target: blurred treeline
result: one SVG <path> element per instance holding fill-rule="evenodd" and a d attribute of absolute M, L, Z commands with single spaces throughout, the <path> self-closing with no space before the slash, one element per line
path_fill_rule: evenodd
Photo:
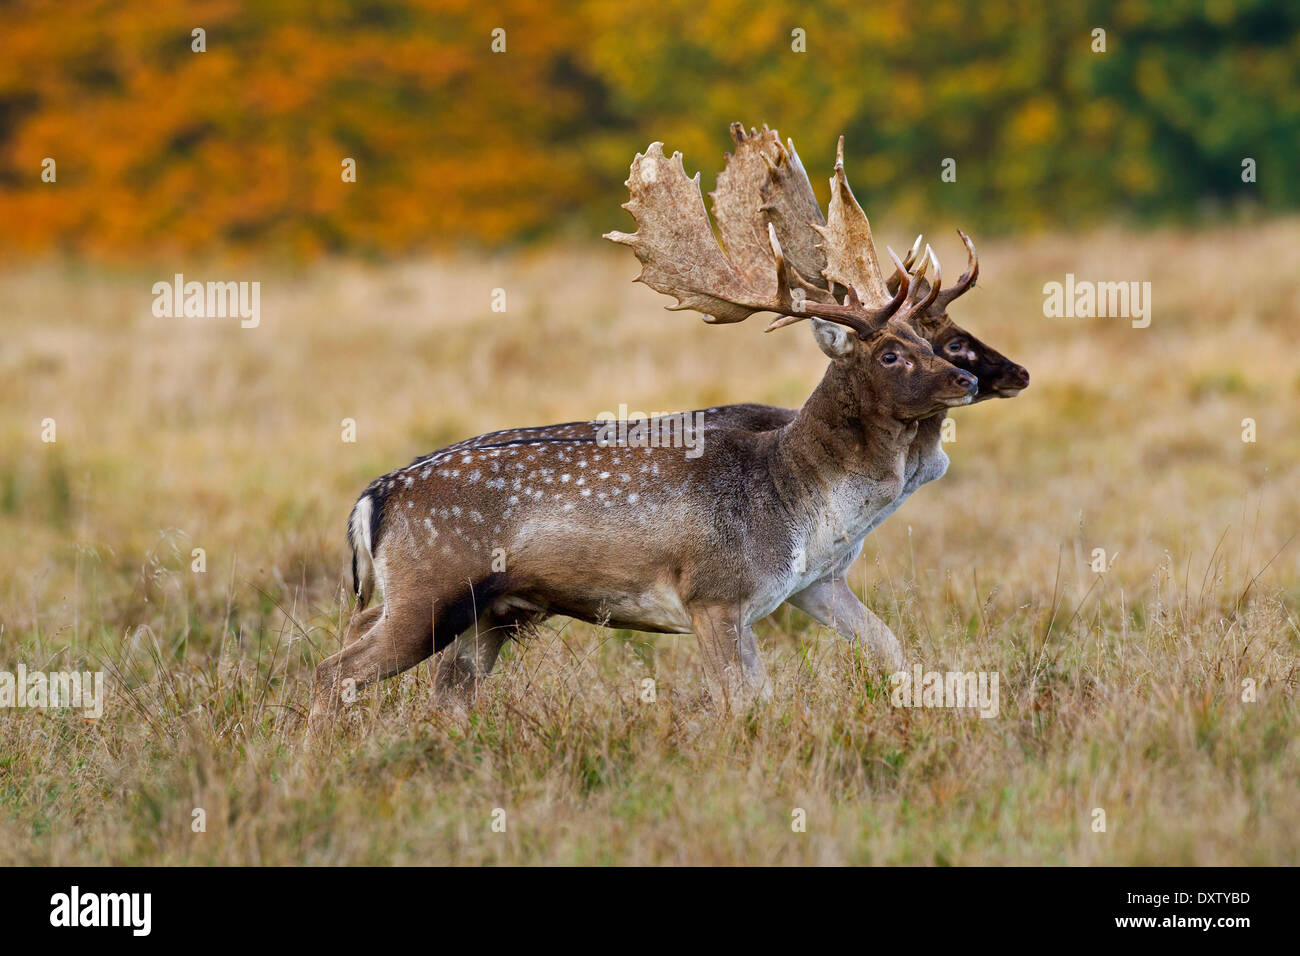
<path fill-rule="evenodd" d="M 654 0 L 646 2 L 503 0 L 197 0 L 112 0 L 53 3 L 7 3 L 0 27 L 0 250 L 129 257 L 152 251 L 251 246 L 305 254 L 335 250 L 374 253 L 582 234 L 627 227 L 622 182 L 633 154 L 657 138 L 682 151 L 708 191 L 728 144 L 728 122 L 769 123 L 794 138 L 819 191 L 823 191 L 838 133 L 847 135 L 849 176 L 866 208 L 922 220 L 936 213 L 986 231 L 1077 224 L 1115 216 L 1138 220 L 1183 219 L 1243 205 L 1280 210 L 1300 203 L 1300 4 L 1286 0 L 1119 0 L 1109 3 L 911 0 Z M 357 183 L 342 182 L 342 158 L 356 159 Z M 940 181 L 945 157 L 956 159 L 956 183 Z M 1242 183 L 1245 157 L 1257 162 L 1258 182 Z M 44 158 L 56 160 L 57 182 L 41 182 Z M 206 53 L 191 52 L 195 27 L 206 30 Z M 505 29 L 505 53 L 491 51 L 495 28 Z M 1095 27 L 1105 29 L 1106 52 L 1093 53 Z"/>

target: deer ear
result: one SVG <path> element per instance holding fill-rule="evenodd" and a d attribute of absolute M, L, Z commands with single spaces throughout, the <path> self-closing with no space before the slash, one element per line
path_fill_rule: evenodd
<path fill-rule="evenodd" d="M 811 323 L 813 334 L 820 349 L 831 359 L 842 359 L 852 354 L 856 347 L 857 334 L 850 329 L 840 324 L 813 317 Z"/>

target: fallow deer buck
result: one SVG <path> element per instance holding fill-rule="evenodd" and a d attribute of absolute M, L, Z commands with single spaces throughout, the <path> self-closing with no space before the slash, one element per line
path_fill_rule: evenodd
<path fill-rule="evenodd" d="M 686 177 L 679 152 L 667 159 L 658 142 L 634 159 L 628 183 L 637 233 L 608 236 L 631 246 L 644 267 L 639 279 L 717 322 L 739 322 L 758 312 L 776 313 L 768 331 L 811 318 L 818 344 L 831 362 L 821 382 L 790 423 L 767 432 L 715 427 L 700 458 L 665 447 L 599 447 L 590 436 L 446 448 L 370 484 L 349 519 L 360 608 L 380 588 L 385 604 L 354 616 L 345 647 L 317 667 L 308 731 L 317 731 L 342 705 L 342 693 L 408 669 L 474 627 L 477 635 L 559 614 L 613 627 L 698 635 L 710 692 L 724 704 L 771 692 L 751 626 L 785 601 L 830 615 L 846 631 L 862 636 L 882 669 L 903 663 L 897 639 L 878 631 L 829 582 L 841 581 L 877 514 L 896 500 L 905 485 L 907 454 L 921 421 L 946 408 L 969 403 L 979 389 L 976 378 L 940 357 L 907 324 L 934 304 L 942 288 L 936 259 L 934 281 L 923 297 L 909 294 L 915 284 L 897 256 L 898 290 L 889 297 L 885 278 L 862 248 L 870 229 L 847 187 L 833 192 L 826 226 L 820 227 L 827 285 L 845 290 L 843 301 L 789 267 L 772 221 L 766 226 L 767 245 L 739 242 L 724 253 L 715 241 L 696 178 Z M 476 642 L 461 655 L 483 667 L 492 645 Z"/>
<path fill-rule="evenodd" d="M 827 262 L 819 230 L 827 224 L 792 141 L 782 144 L 775 130 L 746 131 L 736 122 L 730 128 L 736 152 L 729 154 L 711 198 L 726 249 L 745 248 L 748 236 L 762 233 L 771 221 L 788 262 L 808 282 L 833 293 L 825 273 Z M 1029 384 L 1028 372 L 953 322 L 946 311 L 953 301 L 974 286 L 980 265 L 970 238 L 958 231 L 969 254 L 968 270 L 953 287 L 943 289 L 925 311 L 911 313 L 910 325 L 941 356 L 979 379 L 979 389 L 971 404 L 998 397 L 1014 397 Z M 883 643 L 895 640 L 888 627 L 852 594 L 842 573 L 790 598 L 792 603 L 848 638 L 874 632 Z M 478 629 L 457 639 L 439 661 L 438 693 L 462 696 L 489 670 L 514 629 L 505 626 L 489 631 Z M 918 423 L 917 433 L 907 451 L 904 484 L 900 495 L 873 518 L 866 530 L 871 531 L 900 507 L 920 486 L 945 474 L 949 462 L 940 440 L 946 409 Z M 706 434 L 715 428 L 737 428 L 758 433 L 789 425 L 799 410 L 751 403 L 711 407 L 687 413 L 687 421 L 702 421 Z M 487 447 L 542 441 L 600 440 L 605 423 L 596 421 L 503 430 L 456 443 L 452 448 Z M 861 232 L 858 249 L 869 262 L 870 275 L 878 271 L 867 221 L 852 212 Z M 844 174 L 841 141 L 831 190 L 842 193 L 846 209 L 856 208 Z M 902 263 L 910 269 L 922 247 L 919 235 Z M 928 293 L 928 284 L 914 289 L 914 294 Z M 891 277 L 889 293 L 896 292 L 896 280 Z"/>

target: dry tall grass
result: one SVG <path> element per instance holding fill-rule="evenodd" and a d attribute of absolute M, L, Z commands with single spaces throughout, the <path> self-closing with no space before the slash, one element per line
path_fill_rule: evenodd
<path fill-rule="evenodd" d="M 1000 672 L 1001 714 L 986 721 L 957 711 L 893 709 L 887 689 L 828 631 L 785 609 L 758 628 L 777 700 L 741 719 L 719 721 L 703 696 L 694 639 L 607 631 L 557 619 L 528 644 L 511 648 L 471 720 L 440 714 L 430 702 L 430 664 L 364 694 L 358 723 L 315 758 L 298 749 L 311 666 L 336 648 L 346 609 L 344 522 L 365 481 L 443 443 L 493 428 L 584 418 L 617 406 L 668 411 L 741 400 L 799 404 L 825 364 L 802 329 L 762 336 L 758 324 L 710 329 L 630 280 L 636 266 L 623 250 L 597 249 L 381 267 L 336 262 L 298 274 L 257 266 L 183 267 L 190 278 L 262 280 L 262 324 L 153 318 L 150 285 L 177 267 L 121 273 L 52 264 L 0 272 L 4 311 L 0 367 L 0 668 L 105 668 L 113 677 L 104 717 L 94 723 L 60 710 L 0 712 L 0 863 L 1295 863 L 1300 856 L 1300 765 L 1295 696 L 1300 576 L 1300 471 L 1299 279 L 1278 267 L 1277 249 L 1300 246 L 1298 221 L 1248 229 L 1140 236 L 1119 232 L 982 245 L 982 285 L 953 312 L 977 333 L 1032 369 L 1034 384 L 1021 398 L 959 410 L 949 476 L 921 491 L 869 541 L 850 582 L 898 632 L 911 658 L 933 668 Z M 1069 272 L 1083 278 L 1152 280 L 1155 321 L 1142 331 L 1122 319 L 1044 319 L 1041 286 Z M 1118 557 L 1104 576 L 1088 567 L 1094 547 Z M 340 442 L 342 418 L 357 419 L 358 443 Z M 658 702 L 639 701 L 644 676 L 657 678 Z M 39 441 L 43 418 L 57 420 L 57 443 Z M 508 291 L 505 315 L 488 310 L 496 287 Z M 1240 440 L 1245 417 L 1258 421 L 1258 443 Z M 207 573 L 189 570 L 194 547 L 206 549 Z M 807 811 L 807 833 L 791 832 L 792 809 Z M 939 248 L 953 269 L 961 254 L 954 238 Z M 193 809 L 206 810 L 207 832 L 192 833 Z M 496 807 L 506 809 L 506 833 L 489 829 Z M 1107 832 L 1093 832 L 1093 808 L 1106 810 Z M 1258 701 L 1242 702 L 1246 678 L 1258 682 Z"/>

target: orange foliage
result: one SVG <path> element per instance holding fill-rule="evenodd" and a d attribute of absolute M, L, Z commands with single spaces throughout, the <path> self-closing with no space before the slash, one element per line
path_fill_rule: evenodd
<path fill-rule="evenodd" d="M 1209 16 L 1194 0 L 1127 0 L 1104 55 L 1089 48 L 1094 10 L 1002 0 L 971 5 L 938 0 L 920 13 L 913 0 L 825 0 L 797 6 L 775 0 L 663 0 L 628 3 L 453 0 L 84 0 L 57 6 L 33 2 L 10 4 L 0 36 L 0 249 L 31 252 L 60 249 L 112 258 L 247 245 L 304 254 L 343 249 L 375 254 L 468 242 L 497 243 L 549 234 L 576 222 L 585 236 L 626 225 L 617 209 L 631 154 L 657 138 L 686 153 L 689 167 L 716 171 L 730 121 L 768 122 L 797 139 L 819 189 L 837 136 L 844 131 L 864 201 L 909 212 L 940 210 L 983 230 L 1121 209 L 1160 214 L 1198 207 L 1198 199 L 1254 197 L 1275 205 L 1296 205 L 1300 183 L 1283 172 L 1300 145 L 1300 94 L 1290 80 L 1300 39 L 1300 15 L 1259 0 L 1226 0 Z M 1260 162 L 1259 184 L 1243 187 L 1239 164 L 1246 155 Z M 957 184 L 940 183 L 942 158 L 958 159 Z M 340 177 L 345 156 L 357 160 L 357 183 Z M 195 27 L 206 29 L 206 53 L 190 50 Z M 57 161 L 57 182 L 40 179 L 46 157 Z M 490 49 L 497 27 L 506 29 L 506 53 Z M 806 53 L 791 48 L 795 28 L 805 33 Z"/>

